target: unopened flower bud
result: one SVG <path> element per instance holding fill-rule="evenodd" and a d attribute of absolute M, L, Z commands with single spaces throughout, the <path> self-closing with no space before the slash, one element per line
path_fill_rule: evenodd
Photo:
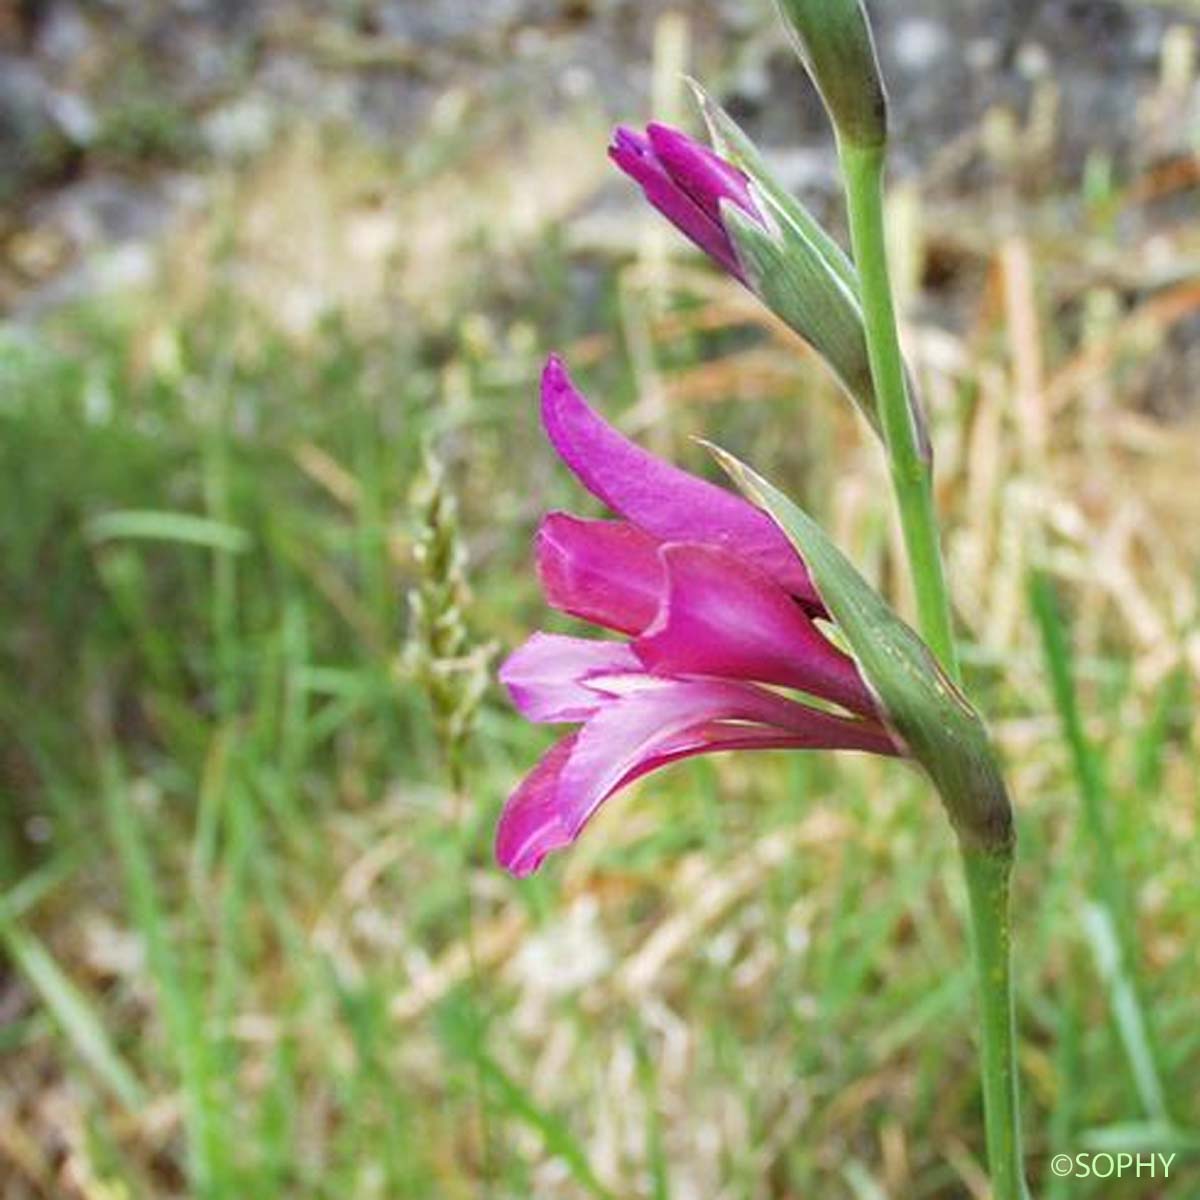
<path fill-rule="evenodd" d="M 801 59 L 819 91 L 840 139 L 853 146 L 880 146 L 887 140 L 886 97 L 871 31 L 862 0 L 777 0 L 778 7 Z"/>

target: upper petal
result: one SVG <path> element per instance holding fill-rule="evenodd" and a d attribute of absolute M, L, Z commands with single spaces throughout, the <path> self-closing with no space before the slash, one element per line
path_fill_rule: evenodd
<path fill-rule="evenodd" d="M 759 567 L 816 613 L 824 610 L 803 563 L 782 532 L 765 513 L 734 494 L 671 465 L 632 443 L 593 411 L 573 385 L 562 362 L 551 355 L 542 376 L 542 418 L 547 434 L 560 456 L 590 492 L 642 530 L 663 541 L 690 541 L 726 548 Z"/>
<path fill-rule="evenodd" d="M 542 522 L 536 540 L 536 559 L 543 590 L 549 604 L 563 612 L 624 633 L 638 634 L 652 621 L 658 609 L 663 589 L 663 568 L 658 556 L 659 542 L 626 521 L 587 520 L 560 513 L 551 513 Z"/>
<path fill-rule="evenodd" d="M 565 723 L 587 720 L 611 693 L 605 691 L 604 679 L 642 674 L 642 665 L 628 643 L 595 640 L 540 632 L 534 634 L 506 660 L 500 669 L 499 678 L 510 694 L 517 709 L 532 722 Z"/>
<path fill-rule="evenodd" d="M 852 659 L 829 641 L 802 610 L 772 579 L 725 550 L 691 544 L 666 544 L 659 551 L 667 581 L 663 602 L 656 619 L 633 644 L 638 656 L 649 670 L 662 674 L 706 675 L 758 681 L 800 689 L 872 718 L 877 711 Z"/>

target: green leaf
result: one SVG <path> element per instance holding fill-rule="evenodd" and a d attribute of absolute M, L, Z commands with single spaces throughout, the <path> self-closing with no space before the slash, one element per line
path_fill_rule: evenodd
<path fill-rule="evenodd" d="M 710 445 L 712 452 L 741 490 L 775 520 L 804 559 L 818 593 L 843 634 L 893 733 L 933 780 L 964 848 L 1011 854 L 1014 838 L 1011 804 L 984 725 L 959 688 L 946 676 L 921 638 L 891 608 L 811 518 L 780 491 L 729 453 Z"/>
<path fill-rule="evenodd" d="M 1168 1123 L 1152 1122 L 1127 1122 L 1085 1130 L 1079 1135 L 1078 1143 L 1094 1151 L 1144 1153 L 1151 1151 L 1172 1151 L 1193 1155 L 1200 1154 L 1200 1133 Z"/>
<path fill-rule="evenodd" d="M 1164 1087 L 1161 1080 L 1146 1015 L 1141 1002 L 1127 953 L 1121 943 L 1117 925 L 1111 910 L 1102 903 L 1085 903 L 1082 910 L 1082 923 L 1093 953 L 1099 975 L 1108 993 L 1109 1002 L 1142 1105 L 1153 1122 L 1165 1125 L 1170 1122 Z"/>
<path fill-rule="evenodd" d="M 1088 737 L 1077 697 L 1071 643 L 1051 578 L 1039 569 L 1030 576 L 1031 609 L 1041 633 L 1046 668 L 1065 743 L 1069 747 L 1082 809 L 1082 831 L 1091 842 L 1094 855 L 1090 886 L 1098 899 L 1083 905 L 1081 918 L 1099 973 L 1108 993 L 1109 1002 L 1143 1108 L 1150 1119 L 1161 1124 L 1169 1123 L 1170 1115 L 1155 1051 L 1150 1015 L 1139 994 L 1136 965 L 1138 945 L 1133 907 L 1125 886 L 1126 878 L 1108 822 L 1110 802 L 1103 755 Z"/>

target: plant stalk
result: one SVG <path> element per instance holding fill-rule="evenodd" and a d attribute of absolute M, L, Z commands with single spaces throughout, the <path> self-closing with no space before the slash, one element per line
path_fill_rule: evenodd
<path fill-rule="evenodd" d="M 858 273 L 870 368 L 898 506 L 922 634 L 946 672 L 957 682 L 960 676 L 933 502 L 931 463 L 921 451 L 919 433 L 907 389 L 888 272 L 883 207 L 884 148 L 855 146 L 838 143 L 845 182 L 854 258 Z"/>
<path fill-rule="evenodd" d="M 948 675 L 957 682 L 961 680 L 933 500 L 932 464 L 922 452 L 916 414 L 908 393 L 888 273 L 883 206 L 885 147 L 853 145 L 839 139 L 854 257 L 858 275 L 870 367 L 908 559 L 922 635 Z M 994 1200 L 1028 1200 L 1021 1147 L 1014 1007 L 1011 973 L 1011 921 L 1009 907 L 1009 881 L 1014 859 L 1011 845 L 990 850 L 960 846 L 969 900 L 972 945 L 980 1000 L 980 1053 L 988 1157 Z"/>
<path fill-rule="evenodd" d="M 1011 969 L 1011 926 L 1008 885 L 1014 860 L 1011 851 L 995 852 L 963 849 L 963 857 L 980 1006 L 981 1054 L 987 1150 L 994 1200 L 1029 1200 L 1024 1174 L 1015 1050 L 1015 1024 Z"/>

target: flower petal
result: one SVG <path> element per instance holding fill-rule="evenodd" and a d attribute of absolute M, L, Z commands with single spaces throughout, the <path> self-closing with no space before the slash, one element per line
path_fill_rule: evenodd
<path fill-rule="evenodd" d="M 646 129 L 647 138 L 656 157 L 675 183 L 701 207 L 712 219 L 723 225 L 720 209 L 721 201 L 726 200 L 736 204 L 750 216 L 763 220 L 751 194 L 747 175 L 711 149 L 672 127 L 652 122 Z"/>
<path fill-rule="evenodd" d="M 770 726 L 730 724 L 723 721 L 705 721 L 655 740 L 607 791 L 590 803 L 582 818 L 576 817 L 574 805 L 568 803 L 572 793 L 563 789 L 563 776 L 581 736 L 574 732 L 551 748 L 506 802 L 496 830 L 496 861 L 517 878 L 534 874 L 549 852 L 571 845 L 604 801 L 643 776 L 684 758 L 727 750 L 804 750 L 817 744 L 811 734 L 783 732 Z M 895 754 L 896 750 L 882 730 L 839 718 L 828 718 L 841 724 L 842 749 L 873 750 L 879 754 Z"/>
<path fill-rule="evenodd" d="M 534 634 L 507 659 L 500 669 L 499 678 L 510 694 L 517 709 L 530 721 L 546 723 L 565 723 L 587 720 L 605 700 L 604 677 L 640 674 L 642 669 L 639 659 L 627 643 L 602 641 L 540 632 Z"/>
<path fill-rule="evenodd" d="M 560 456 L 590 492 L 643 531 L 663 541 L 691 541 L 728 549 L 773 577 L 788 592 L 799 598 L 812 612 L 824 611 L 802 561 L 777 526 L 761 511 L 734 494 L 659 459 L 628 440 L 593 411 L 573 385 L 560 358 L 549 357 L 542 377 L 542 413 L 545 430 Z"/>
<path fill-rule="evenodd" d="M 496 831 L 495 852 L 498 863 L 518 878 L 535 872 L 548 853 L 573 843 L 583 828 L 570 833 L 561 820 L 557 795 L 560 776 L 579 735 L 573 734 L 555 744 L 516 789 L 504 807 Z M 730 726 L 712 722 L 688 730 L 674 738 L 665 740 L 660 749 L 632 768 L 607 795 L 613 795 L 646 774 L 687 757 L 717 751 L 802 748 L 806 744 L 799 736 L 764 727 Z"/>
<path fill-rule="evenodd" d="M 820 712 L 752 685 L 714 680 L 685 680 L 666 683 L 662 687 L 634 693 L 598 710 L 582 730 L 560 777 L 558 793 L 559 812 L 565 828 L 574 836 L 600 803 L 687 730 L 716 721 L 749 723 L 792 735 L 789 745 L 870 750 L 885 754 L 897 752 L 890 738 L 880 725 Z"/>
<path fill-rule="evenodd" d="M 732 243 L 717 213 L 706 211 L 674 181 L 657 157 L 649 139 L 625 127 L 617 127 L 609 148 L 609 158 L 642 188 L 647 200 L 693 242 L 736 278 L 743 281 L 743 274 Z"/>
<path fill-rule="evenodd" d="M 872 718 L 878 713 L 852 659 L 829 641 L 802 610 L 773 580 L 729 552 L 712 547 L 678 543 L 664 545 L 659 551 L 666 579 L 665 598 L 656 618 L 633 645 L 645 668 L 659 674 L 705 675 L 765 682 L 799 689 Z"/>
<path fill-rule="evenodd" d="M 495 857 L 501 866 L 518 878 L 533 873 L 548 852 L 569 844 L 573 839 L 563 826 L 559 817 L 556 799 L 559 777 L 577 739 L 578 734 L 571 734 L 551 747 L 510 796 L 501 813 L 494 840 Z"/>
<path fill-rule="evenodd" d="M 585 520 L 563 513 L 551 513 L 543 520 L 536 539 L 537 568 L 547 602 L 558 610 L 620 632 L 638 634 L 653 620 L 659 606 L 664 582 L 657 541 L 626 521 Z"/>

